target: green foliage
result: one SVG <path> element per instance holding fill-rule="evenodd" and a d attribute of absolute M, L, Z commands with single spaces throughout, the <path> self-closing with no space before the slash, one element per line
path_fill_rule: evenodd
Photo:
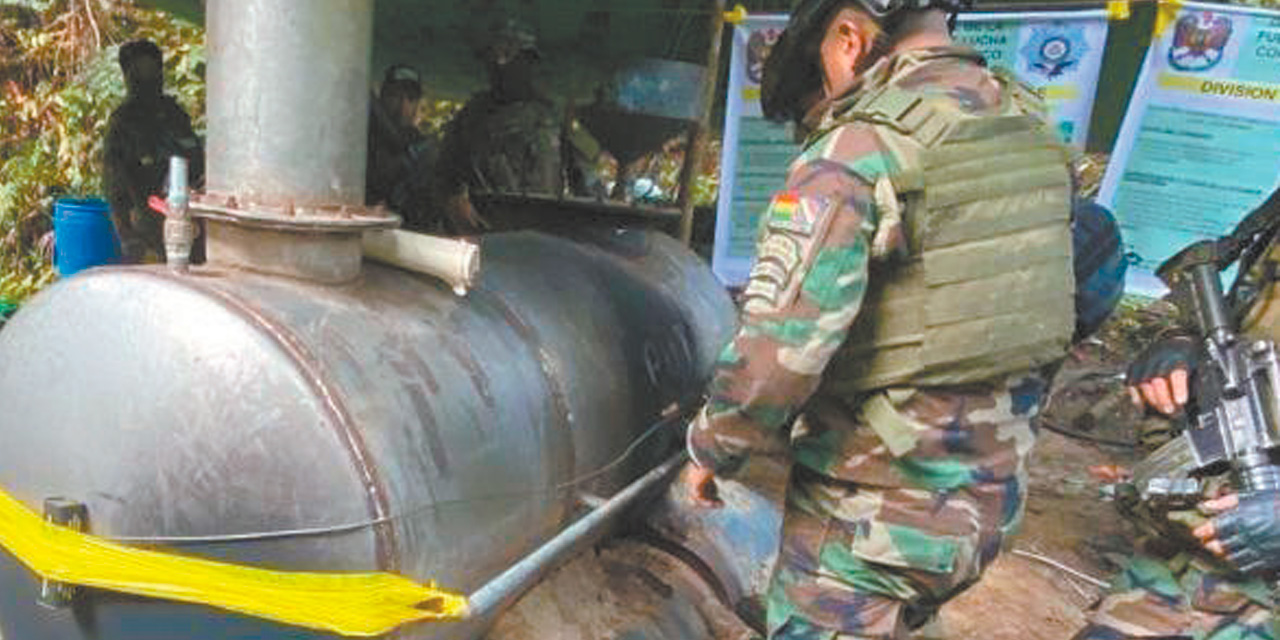
<path fill-rule="evenodd" d="M 687 139 L 683 136 L 670 141 L 659 150 L 642 157 L 631 168 L 631 179 L 637 179 L 643 177 L 651 179 L 672 204 L 678 195 L 680 179 L 686 154 Z M 700 165 L 696 170 L 692 186 L 692 197 L 695 207 L 714 206 L 718 194 L 721 141 L 717 139 L 708 139 Z"/>
<path fill-rule="evenodd" d="M 1178 330 L 1181 325 L 1181 319 L 1175 307 L 1167 300 L 1135 295 L 1125 295 L 1096 336 L 1115 361 L 1127 363 L 1162 336 Z"/>
<path fill-rule="evenodd" d="M 113 0 L 37 0 L 22 6 L 0 6 L 0 69 L 8 79 L 0 87 L 0 298 L 20 301 L 54 280 L 48 248 L 53 200 L 60 195 L 94 195 L 102 192 L 100 157 L 110 114 L 124 97 L 124 83 L 116 60 L 119 44 L 138 38 L 150 38 L 166 53 L 165 69 L 168 90 L 192 116 L 198 131 L 203 129 L 205 55 L 202 29 L 160 13 Z"/>
<path fill-rule="evenodd" d="M 433 100 L 429 99 L 420 100 L 416 125 L 428 135 L 437 138 L 442 137 L 445 126 L 464 106 L 466 102 L 440 99 Z"/>

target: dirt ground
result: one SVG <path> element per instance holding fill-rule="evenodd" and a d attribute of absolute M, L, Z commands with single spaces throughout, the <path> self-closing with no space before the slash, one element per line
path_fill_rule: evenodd
<path fill-rule="evenodd" d="M 1131 548 L 1132 532 L 1110 504 L 1098 499 L 1098 485 L 1087 475 L 1089 465 L 1112 464 L 1128 459 L 1124 451 L 1082 443 L 1054 433 L 1044 433 L 1037 447 L 1027 512 L 1021 533 L 1012 540 L 1010 549 L 988 571 L 982 582 L 943 608 L 943 627 L 950 640 L 1067 640 L 1084 624 L 1085 612 L 1103 589 L 1060 568 L 1020 554 L 1035 554 L 1105 582 L 1118 567 L 1115 562 Z"/>
<path fill-rule="evenodd" d="M 1114 506 L 1100 498 L 1100 483 L 1089 475 L 1090 465 L 1130 465 L 1137 455 L 1133 447 L 1097 444 L 1042 429 L 1033 460 L 1026 518 L 1019 534 L 1012 540 L 1008 551 L 989 569 L 982 582 L 943 608 L 943 629 L 950 640 L 1067 640 L 1084 624 L 1086 612 L 1104 589 L 1048 562 L 1055 562 L 1101 582 L 1109 582 L 1125 555 L 1131 551 L 1135 532 L 1119 515 Z M 1062 431 L 1112 441 L 1129 442 L 1135 439 L 1135 426 L 1141 417 L 1125 402 L 1116 376 L 1118 365 L 1087 359 L 1070 364 L 1059 378 L 1057 405 L 1047 417 Z"/>

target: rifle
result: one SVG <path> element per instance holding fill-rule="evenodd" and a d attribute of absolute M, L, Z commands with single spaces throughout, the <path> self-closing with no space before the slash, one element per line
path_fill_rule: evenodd
<path fill-rule="evenodd" d="M 1239 257 L 1227 242 L 1203 241 L 1191 245 L 1161 265 L 1157 273 L 1170 288 L 1180 308 L 1192 316 L 1202 342 L 1200 364 L 1196 373 L 1194 400 L 1187 406 L 1188 425 L 1183 434 L 1193 459 L 1193 477 L 1229 472 L 1232 484 L 1241 494 L 1280 489 L 1280 467 L 1272 460 L 1272 452 L 1280 446 L 1280 359 L 1275 342 L 1268 340 L 1245 341 L 1236 332 L 1234 315 L 1229 310 L 1219 277 L 1219 271 Z"/>
<path fill-rule="evenodd" d="M 1192 400 L 1186 411 L 1186 427 L 1178 438 L 1161 448 L 1138 466 L 1128 495 L 1159 511 L 1192 507 L 1203 499 L 1204 478 L 1227 473 L 1230 483 L 1241 495 L 1266 490 L 1280 490 L 1280 468 L 1273 459 L 1273 452 L 1280 447 L 1280 363 L 1275 342 L 1268 340 L 1245 341 L 1235 330 L 1250 301 L 1240 284 L 1280 231 L 1280 190 L 1276 191 L 1224 238 L 1193 243 L 1161 265 L 1156 273 L 1173 292 L 1173 300 L 1194 325 L 1201 343 L 1200 364 L 1194 382 Z M 1241 270 L 1230 296 L 1224 295 L 1219 272 L 1238 260 Z"/>

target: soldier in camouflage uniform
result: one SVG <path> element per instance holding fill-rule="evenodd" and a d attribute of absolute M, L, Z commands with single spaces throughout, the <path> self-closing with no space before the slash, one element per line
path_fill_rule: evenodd
<path fill-rule="evenodd" d="M 1249 496 L 1241 506 L 1235 495 L 1210 501 L 1196 509 L 1160 513 L 1135 507 L 1132 514 L 1145 531 L 1139 545 L 1141 552 L 1128 562 L 1105 597 L 1092 609 L 1088 625 L 1075 636 L 1075 640 L 1121 640 L 1143 638 L 1188 638 L 1196 640 L 1274 640 L 1279 638 L 1272 589 L 1263 578 L 1241 572 L 1240 568 L 1280 570 L 1280 495 L 1261 493 Z M 1131 367 L 1127 377 L 1135 404 L 1151 407 L 1168 416 L 1179 414 L 1188 401 L 1198 348 L 1197 341 L 1188 335 L 1171 335 L 1154 343 Z M 1280 238 L 1272 237 L 1255 266 L 1249 270 L 1238 291 L 1251 293 L 1252 300 L 1236 300 L 1236 307 L 1245 309 L 1240 324 L 1242 335 L 1256 339 L 1280 340 L 1280 284 L 1275 277 L 1280 267 Z M 1280 215 L 1280 191 L 1270 199 L 1272 219 Z M 1225 478 L 1218 478 L 1218 485 L 1225 487 Z"/>
<path fill-rule="evenodd" d="M 1029 422 L 1043 400 L 1047 371 L 1063 357 L 1074 328 L 1068 159 L 1026 88 L 986 68 L 978 53 L 951 45 L 944 2 L 905 7 L 852 0 L 802 0 L 766 66 L 763 99 L 767 116 L 796 122 L 810 133 L 786 183 L 763 216 L 756 263 L 745 289 L 740 331 L 719 357 L 707 405 L 688 430 L 692 466 L 686 476 L 695 501 L 715 504 L 715 477 L 752 477 L 752 460 L 790 458 L 794 463 L 785 506 L 782 547 L 766 600 L 770 639 L 898 639 L 930 620 L 939 606 L 977 581 L 1021 518 L 1026 490 L 1026 465 L 1036 437 Z"/>
<path fill-rule="evenodd" d="M 483 52 L 490 78 L 490 89 L 472 97 L 446 128 L 441 146 L 438 190 L 454 233 L 471 233 L 488 227 L 482 213 L 475 210 L 469 194 L 525 194 L 557 196 L 569 193 L 585 195 L 595 178 L 589 168 L 601 150 L 579 127 L 571 128 L 572 136 L 566 136 L 563 119 L 557 106 L 535 88 L 534 75 L 540 56 L 533 33 L 516 23 L 508 23 Z"/>
<path fill-rule="evenodd" d="M 144 39 L 121 45 L 118 58 L 125 77 L 127 92 L 125 102 L 111 114 L 103 155 L 104 183 L 125 262 L 165 259 L 161 216 L 147 207 L 148 196 L 162 196 L 170 156 L 179 155 L 188 159 L 189 184 L 194 188 L 203 182 L 203 155 L 200 142 L 193 130 L 190 118 L 173 98 L 163 93 L 163 55 L 155 44 Z"/>

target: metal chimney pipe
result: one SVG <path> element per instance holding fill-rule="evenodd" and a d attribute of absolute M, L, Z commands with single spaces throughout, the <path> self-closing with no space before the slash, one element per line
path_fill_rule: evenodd
<path fill-rule="evenodd" d="M 363 205 L 372 33 L 373 0 L 220 0 L 207 4 L 208 63 L 208 191 L 233 196 L 242 205 L 303 206 Z"/>
<path fill-rule="evenodd" d="M 361 272 L 361 234 L 366 230 L 398 226 L 398 218 L 388 212 L 363 208 L 366 157 L 373 0 L 222 0 L 207 3 L 209 115 L 206 193 L 193 201 L 192 210 L 206 221 L 209 266 L 245 270 L 334 284 L 353 281 Z"/>

